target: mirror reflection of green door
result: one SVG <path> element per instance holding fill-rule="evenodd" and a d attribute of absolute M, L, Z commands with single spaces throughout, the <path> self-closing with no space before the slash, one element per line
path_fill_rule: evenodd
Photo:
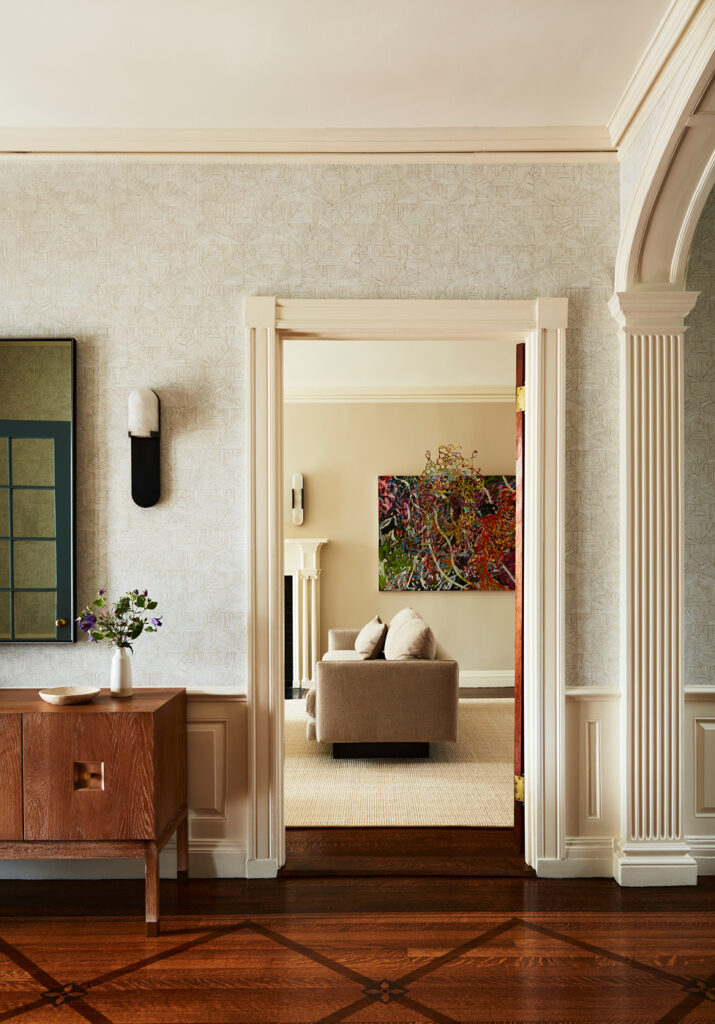
<path fill-rule="evenodd" d="M 74 346 L 73 339 L 0 339 L 0 643 L 72 642 L 75 637 L 73 571 L 73 470 L 72 437 Z"/>
<path fill-rule="evenodd" d="M 71 560 L 72 542 L 71 517 L 71 463 L 70 422 L 0 421 L 0 639 L 18 642 L 31 642 L 72 639 L 72 616 Z"/>

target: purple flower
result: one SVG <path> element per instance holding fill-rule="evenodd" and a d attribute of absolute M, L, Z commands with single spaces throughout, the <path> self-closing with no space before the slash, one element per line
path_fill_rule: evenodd
<path fill-rule="evenodd" d="M 144 589 L 142 593 L 142 596 L 146 598 L 148 595 L 148 590 Z"/>
<path fill-rule="evenodd" d="M 79 622 L 80 629 L 85 632 L 89 632 L 96 623 L 96 616 L 86 610 Z"/>
<path fill-rule="evenodd" d="M 104 589 L 100 589 L 98 592 L 99 597 L 100 596 L 104 595 L 105 591 Z"/>
<path fill-rule="evenodd" d="M 152 618 L 151 620 L 151 624 L 156 628 L 161 627 L 162 623 L 160 618 Z"/>

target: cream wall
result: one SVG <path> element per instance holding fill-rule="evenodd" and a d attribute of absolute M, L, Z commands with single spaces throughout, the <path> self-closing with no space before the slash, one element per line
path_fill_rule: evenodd
<path fill-rule="evenodd" d="M 377 476 L 419 474 L 424 467 L 427 448 L 435 455 L 440 443 L 459 443 L 466 455 L 478 449 L 476 463 L 485 474 L 515 473 L 515 410 L 513 404 L 451 403 L 285 403 L 285 536 L 290 537 L 328 537 L 329 543 L 321 552 L 321 650 L 327 650 L 327 630 L 332 627 L 360 627 L 377 613 L 386 622 L 406 604 L 416 608 L 429 623 L 438 639 L 459 662 L 461 671 L 514 670 L 514 592 L 378 592 L 378 551 Z M 290 515 L 290 481 L 294 472 L 303 472 L 305 483 L 305 516 L 303 526 L 293 526 Z"/>

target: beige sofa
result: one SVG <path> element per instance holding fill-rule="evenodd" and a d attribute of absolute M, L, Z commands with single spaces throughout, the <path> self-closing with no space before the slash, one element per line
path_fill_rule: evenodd
<path fill-rule="evenodd" d="M 309 717 L 307 733 L 309 739 L 333 743 L 333 757 L 378 756 L 429 756 L 429 742 L 457 741 L 458 729 L 458 701 L 459 675 L 458 664 L 439 650 L 434 660 L 410 660 L 388 661 L 381 658 L 366 660 L 355 653 L 354 648 L 358 630 L 333 628 L 329 633 L 329 652 L 317 665 L 316 686 L 307 694 L 306 705 Z"/>

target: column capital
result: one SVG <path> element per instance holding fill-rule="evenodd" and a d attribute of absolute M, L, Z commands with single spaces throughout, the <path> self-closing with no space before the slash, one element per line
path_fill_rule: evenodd
<path fill-rule="evenodd" d="M 621 328 L 631 333 L 655 335 L 681 333 L 686 330 L 684 322 L 686 316 L 691 312 L 700 293 L 669 290 L 657 291 L 640 289 L 624 292 L 615 292 L 609 303 L 610 312 Z"/>

